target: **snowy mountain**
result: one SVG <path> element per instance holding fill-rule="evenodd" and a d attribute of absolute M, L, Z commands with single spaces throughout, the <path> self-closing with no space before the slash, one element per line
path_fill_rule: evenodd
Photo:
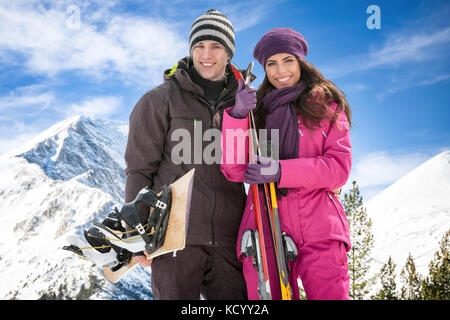
<path fill-rule="evenodd" d="M 99 268 L 71 253 L 61 248 L 68 244 L 65 237 L 74 233 L 81 234 L 83 230 L 89 228 L 93 219 L 100 221 L 116 205 L 122 202 L 125 182 L 123 154 L 125 150 L 128 128 L 125 124 L 81 117 L 72 117 L 53 126 L 22 147 L 0 157 L 0 215 L 2 219 L 0 226 L 0 259 L 2 266 L 0 270 L 0 299 L 37 299 L 43 296 L 48 297 L 57 296 L 61 291 L 65 298 L 116 299 L 151 299 L 150 282 L 150 274 L 148 270 L 138 267 L 117 284 L 111 284 L 103 276 Z"/>
<path fill-rule="evenodd" d="M 371 254 L 374 259 L 372 270 L 378 272 L 391 256 L 397 266 L 396 270 L 399 274 L 406 262 L 407 257 L 411 252 L 418 272 L 425 276 L 428 272 L 428 265 L 434 255 L 445 232 L 450 229 L 450 151 L 445 151 L 424 163 L 406 175 L 384 190 L 365 204 L 368 216 L 372 219 L 375 244 Z"/>
<path fill-rule="evenodd" d="M 2 220 L 0 227 L 0 299 L 32 299 L 57 297 L 61 293 L 63 298 L 98 299 L 152 299 L 149 268 L 137 267 L 117 284 L 111 284 L 104 278 L 100 269 L 70 252 L 63 250 L 67 236 L 76 233 L 81 235 L 82 231 L 89 228 L 93 219 L 100 221 L 116 205 L 122 202 L 125 182 L 123 154 L 125 150 L 128 127 L 122 123 L 79 117 L 74 117 L 61 122 L 48 129 L 27 144 L 0 157 L 0 216 Z M 412 254 L 419 272 L 425 276 L 441 237 L 450 227 L 450 151 L 446 151 L 431 159 L 402 178 L 366 203 L 367 213 L 374 223 L 372 228 L 375 238 L 375 246 L 371 253 L 374 259 L 371 272 L 378 272 L 391 255 L 397 266 L 398 273 L 404 265 L 408 254 Z"/>

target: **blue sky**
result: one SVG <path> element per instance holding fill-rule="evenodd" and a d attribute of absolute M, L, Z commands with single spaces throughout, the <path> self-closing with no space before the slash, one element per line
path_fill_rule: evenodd
<path fill-rule="evenodd" d="M 161 82 L 163 71 L 188 53 L 188 36 L 190 27 L 195 18 L 212 7 L 227 15 L 235 27 L 237 51 L 233 61 L 243 69 L 252 59 L 253 47 L 264 33 L 273 27 L 290 27 L 302 33 L 310 44 L 307 59 L 315 65 L 345 93 L 352 109 L 354 126 L 352 130 L 353 166 L 349 181 L 356 180 L 366 200 L 429 158 L 450 148 L 449 112 L 450 72 L 450 3 L 446 1 L 349 1 L 271 1 L 262 0 L 240 1 L 143 1 L 93 0 L 89 1 L 1 0 L 0 5 L 0 154 L 7 152 L 57 122 L 78 114 L 127 122 L 133 106 L 144 93 Z M 367 21 L 373 14 L 365 12 L 371 4 L 380 8 L 380 29 L 368 29 Z M 258 86 L 263 77 L 263 69 L 256 63 L 255 72 L 258 77 L 253 86 Z"/>

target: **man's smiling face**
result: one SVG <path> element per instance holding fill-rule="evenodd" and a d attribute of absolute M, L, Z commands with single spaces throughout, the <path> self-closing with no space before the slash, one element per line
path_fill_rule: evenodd
<path fill-rule="evenodd" d="M 194 66 L 197 71 L 203 78 L 208 80 L 215 81 L 221 80 L 224 76 L 227 63 L 230 58 L 224 46 L 217 42 L 213 41 L 202 41 L 194 45 L 192 53 L 193 62 Z"/>

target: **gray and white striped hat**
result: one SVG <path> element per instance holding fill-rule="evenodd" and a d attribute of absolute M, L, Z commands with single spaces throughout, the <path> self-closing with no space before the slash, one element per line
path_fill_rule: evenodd
<path fill-rule="evenodd" d="M 210 9 L 195 20 L 191 27 L 189 40 L 190 54 L 192 57 L 192 50 L 195 44 L 199 42 L 208 40 L 211 41 L 215 41 L 223 45 L 227 51 L 230 57 L 233 57 L 235 50 L 235 35 L 233 27 L 227 17 L 220 12 L 214 9 Z"/>

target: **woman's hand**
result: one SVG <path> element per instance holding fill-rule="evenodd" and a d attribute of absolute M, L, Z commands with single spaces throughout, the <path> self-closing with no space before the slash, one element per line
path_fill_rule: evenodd
<path fill-rule="evenodd" d="M 244 84 L 242 80 L 239 80 L 239 84 L 235 99 L 235 105 L 231 111 L 231 117 L 236 118 L 242 119 L 246 117 L 250 111 L 256 108 L 256 94 L 255 89 L 249 86 L 244 88 Z"/>
<path fill-rule="evenodd" d="M 247 166 L 247 170 L 244 174 L 244 182 L 250 184 L 261 184 L 275 182 L 279 182 L 281 175 L 280 166 L 278 161 L 271 158 L 259 156 L 254 156 L 256 163 L 249 163 Z"/>

